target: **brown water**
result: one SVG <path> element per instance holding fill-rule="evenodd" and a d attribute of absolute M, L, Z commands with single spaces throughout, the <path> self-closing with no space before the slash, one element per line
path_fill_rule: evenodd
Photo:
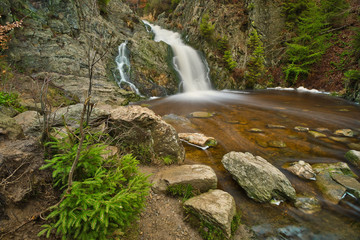
<path fill-rule="evenodd" d="M 333 132 L 338 129 L 350 128 L 356 132 L 360 132 L 360 107 L 341 99 L 322 94 L 302 93 L 294 91 L 265 90 L 250 92 L 219 92 L 184 94 L 153 100 L 146 102 L 153 111 L 162 116 L 169 114 L 174 114 L 188 118 L 192 123 L 177 121 L 170 122 L 178 132 L 198 132 L 217 138 L 218 146 L 204 150 L 185 144 L 187 163 L 202 163 L 210 166 L 215 170 L 219 180 L 218 187 L 228 192 L 234 196 L 238 207 L 242 212 L 243 222 L 250 226 L 261 226 L 274 229 L 289 226 L 301 226 L 307 228 L 312 234 L 319 234 L 323 237 L 314 237 L 310 239 L 360 239 L 360 202 L 351 198 L 345 198 L 336 206 L 323 199 L 314 182 L 302 180 L 282 168 L 285 163 L 303 160 L 311 164 L 322 162 L 328 163 L 342 161 L 346 162 L 344 155 L 349 149 L 348 143 L 360 143 L 360 133 L 351 138 L 346 138 L 346 143 L 337 142 L 327 138 L 314 138 L 308 133 L 295 131 L 294 126 L 303 126 L 312 129 L 321 127 L 329 129 L 328 136 L 333 136 Z M 221 163 L 222 156 L 231 151 L 250 152 L 255 155 L 260 155 L 277 167 L 287 176 L 295 188 L 298 194 L 307 194 L 314 195 L 322 202 L 322 210 L 314 214 L 307 214 L 303 213 L 288 203 L 282 203 L 280 206 L 258 203 L 248 198 L 243 190 L 232 179 L 230 175 L 223 167 Z M 214 113 L 212 118 L 189 118 L 189 114 L 196 111 L 204 111 Z M 265 147 L 264 143 L 275 140 L 284 142 L 288 147 L 284 148 Z M 287 129 L 271 129 L 266 127 L 267 124 L 283 125 Z M 248 130 L 252 128 L 262 129 L 264 133 L 253 133 Z M 351 166 L 352 170 L 360 177 L 360 170 Z M 299 233 L 299 239 L 309 239 L 303 238 Z"/>

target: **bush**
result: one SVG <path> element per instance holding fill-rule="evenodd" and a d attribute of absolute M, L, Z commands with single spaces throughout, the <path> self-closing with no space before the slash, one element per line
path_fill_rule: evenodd
<path fill-rule="evenodd" d="M 209 20 L 209 16 L 208 14 L 204 14 L 201 21 L 200 26 L 200 33 L 205 39 L 210 40 L 215 28 L 214 24 L 212 24 Z"/>
<path fill-rule="evenodd" d="M 231 52 L 228 50 L 224 52 L 223 58 L 226 63 L 227 63 L 226 68 L 231 71 L 237 66 L 237 62 L 235 62 L 232 58 Z"/>
<path fill-rule="evenodd" d="M 354 101 L 360 102 L 360 71 L 358 70 L 350 70 L 346 72 L 345 73 L 345 80 L 346 96 L 349 100 Z"/>
<path fill-rule="evenodd" d="M 70 190 L 63 193 L 64 200 L 58 205 L 54 207 L 52 212 L 48 215 L 47 219 L 52 220 L 52 223 L 44 225 L 44 229 L 39 234 L 39 236 L 45 234 L 48 238 L 53 230 L 56 230 L 56 234 L 62 235 L 62 239 L 106 239 L 114 237 L 115 232 L 124 231 L 137 217 L 143 207 L 149 191 L 149 184 L 146 176 L 139 172 L 137 166 L 139 162 L 131 155 L 126 155 L 119 159 L 115 158 L 105 159 L 101 156 L 104 152 L 105 146 L 100 144 L 92 144 L 92 137 L 86 136 L 81 152 L 81 156 L 75 172 L 75 180 L 72 185 Z M 42 169 L 50 167 L 54 169 L 53 173 L 55 184 L 63 187 L 66 186 L 66 180 L 73 161 L 76 155 L 77 143 L 72 141 L 69 137 L 65 137 L 64 139 L 51 143 L 52 148 L 62 152 L 55 155 Z"/>
<path fill-rule="evenodd" d="M 13 108 L 18 111 L 21 112 L 25 111 L 25 108 L 19 103 L 18 96 L 16 93 L 10 93 L 2 91 L 0 91 L 0 106 L 10 107 Z"/>
<path fill-rule="evenodd" d="M 360 28 L 357 28 L 356 31 L 356 33 L 353 39 L 352 45 L 353 49 L 353 53 L 354 55 L 355 61 L 357 61 L 360 67 Z"/>

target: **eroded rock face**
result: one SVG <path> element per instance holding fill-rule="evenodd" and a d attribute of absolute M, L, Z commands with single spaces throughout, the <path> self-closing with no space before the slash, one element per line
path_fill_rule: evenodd
<path fill-rule="evenodd" d="M 267 202 L 274 198 L 277 199 L 285 199 L 294 200 L 296 197 L 296 193 L 289 180 L 275 167 L 268 162 L 263 158 L 259 156 L 253 156 L 251 153 L 231 152 L 223 155 L 222 163 L 242 188 L 246 191 L 248 196 L 253 199 L 260 202 Z"/>
<path fill-rule="evenodd" d="M 205 192 L 211 189 L 215 189 L 217 186 L 217 179 L 216 175 L 214 171 L 211 167 L 204 165 L 197 165 L 184 165 L 175 167 L 158 172 L 154 177 L 153 184 L 152 188 L 154 192 L 165 192 L 169 186 L 190 184 L 193 188 L 201 192 Z"/>
<path fill-rule="evenodd" d="M 194 213 L 201 218 L 206 220 L 212 223 L 221 228 L 228 237 L 232 236 L 231 235 L 231 223 L 236 213 L 236 207 L 234 198 L 229 194 L 221 190 L 215 189 L 217 190 L 211 190 L 208 192 L 194 197 L 188 200 L 184 203 L 184 207 L 189 211 Z"/>
<path fill-rule="evenodd" d="M 24 134 L 21 126 L 19 124 L 18 125 L 14 119 L 8 116 L 1 113 L 0 114 L 0 140 L 3 138 L 12 140 L 19 139 L 24 137 Z"/>
<path fill-rule="evenodd" d="M 162 158 L 166 157 L 170 157 L 174 162 L 181 163 L 184 161 L 185 151 L 175 129 L 164 121 L 150 109 L 139 106 L 126 106 L 116 108 L 111 111 L 109 126 L 111 130 L 111 135 L 120 138 L 130 144 L 135 144 L 137 145 L 142 144 L 147 147 L 150 151 L 155 153 L 156 157 Z"/>

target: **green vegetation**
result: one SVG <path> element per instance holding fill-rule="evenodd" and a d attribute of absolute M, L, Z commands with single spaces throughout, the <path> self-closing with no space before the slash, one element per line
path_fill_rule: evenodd
<path fill-rule="evenodd" d="M 247 63 L 247 71 L 245 75 L 246 83 L 246 88 L 250 88 L 250 89 L 254 88 L 256 82 L 261 78 L 262 78 L 265 72 L 265 68 L 264 64 L 265 60 L 264 55 L 264 51 L 263 44 L 258 34 L 256 29 L 253 29 L 250 36 L 248 43 L 248 48 L 250 49 L 250 53 L 251 55 L 249 60 Z"/>
<path fill-rule="evenodd" d="M 352 43 L 353 51 L 354 58 L 355 60 L 358 64 L 360 67 L 360 28 L 358 28 L 355 30 L 356 34 L 355 35 Z"/>
<path fill-rule="evenodd" d="M 170 164 L 174 163 L 174 161 L 172 157 L 170 156 L 165 156 L 163 159 L 163 163 L 166 165 L 172 165 Z"/>
<path fill-rule="evenodd" d="M 226 68 L 231 71 L 232 70 L 237 66 L 237 62 L 235 62 L 232 58 L 231 52 L 228 50 L 224 52 L 223 58 L 226 63 L 227 63 Z"/>
<path fill-rule="evenodd" d="M 154 13 L 154 17 L 156 17 L 160 14 L 164 12 L 168 14 L 174 11 L 179 3 L 180 3 L 180 0 L 150 0 L 146 2 L 145 10 L 144 8 L 145 13 Z"/>
<path fill-rule="evenodd" d="M 174 197 L 182 197 L 183 199 L 183 201 L 185 201 L 192 197 L 196 195 L 198 191 L 195 190 L 192 185 L 188 184 L 178 184 L 176 185 L 168 186 L 167 190 L 166 188 L 166 193 Z"/>
<path fill-rule="evenodd" d="M 150 184 L 148 182 L 146 176 L 139 172 L 137 166 L 139 162 L 131 155 L 126 155 L 121 158 L 115 157 L 104 159 L 103 157 L 105 145 L 95 143 L 95 139 L 87 134 L 81 148 L 81 153 L 80 158 L 75 170 L 74 182 L 68 190 L 63 192 L 63 200 L 52 208 L 52 212 L 46 217 L 53 222 L 43 226 L 44 228 L 38 235 L 46 234 L 47 237 L 51 236 L 52 230 L 56 230 L 56 234 L 60 234 L 63 239 L 104 239 L 113 238 L 117 232 L 122 232 L 134 221 L 141 210 L 144 206 L 145 198 L 148 193 Z M 79 142 L 75 135 L 70 134 L 60 140 L 56 140 L 48 144 L 52 150 L 58 152 L 52 159 L 46 160 L 47 164 L 42 167 L 42 169 L 51 167 L 53 170 L 53 174 L 55 185 L 61 188 L 67 188 L 67 180 L 71 166 L 75 158 Z"/>
<path fill-rule="evenodd" d="M 143 144 L 130 143 L 122 142 L 119 147 L 122 152 L 126 152 L 130 153 L 134 156 L 143 164 L 150 164 L 155 157 L 155 154 L 152 149 L 149 145 L 143 143 Z"/>
<path fill-rule="evenodd" d="M 209 17 L 210 19 L 209 14 L 207 14 L 207 13 L 203 15 L 202 18 L 200 25 L 200 32 L 201 36 L 208 40 L 211 40 L 211 38 L 214 32 L 215 26 L 215 25 L 210 22 Z"/>
<path fill-rule="evenodd" d="M 15 109 L 16 111 L 21 112 L 25 111 L 25 108 L 19 103 L 18 96 L 16 93 L 10 93 L 2 91 L 0 91 L 0 106 L 10 107 Z"/>

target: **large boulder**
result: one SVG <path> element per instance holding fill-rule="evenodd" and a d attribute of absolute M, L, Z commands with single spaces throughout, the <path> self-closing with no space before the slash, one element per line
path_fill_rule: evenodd
<path fill-rule="evenodd" d="M 360 151 L 352 150 L 348 151 L 345 155 L 345 158 L 352 164 L 360 168 Z"/>
<path fill-rule="evenodd" d="M 3 138 L 12 140 L 17 139 L 23 138 L 24 136 L 24 134 L 21 126 L 19 124 L 18 125 L 14 119 L 8 116 L 1 113 L 0 114 L 0 140 Z"/>
<path fill-rule="evenodd" d="M 173 162 L 182 163 L 185 157 L 185 151 L 175 129 L 164 121 L 150 109 L 139 106 L 123 106 L 112 110 L 109 123 L 109 127 L 111 130 L 110 134 L 117 139 L 120 144 L 126 142 L 128 146 L 132 144 L 137 146 L 141 145 L 147 148 L 147 151 L 154 153 L 156 159 L 161 158 L 171 158 Z"/>
<path fill-rule="evenodd" d="M 166 169 L 157 173 L 154 178 L 152 187 L 155 192 L 165 192 L 169 186 L 184 185 L 190 184 L 194 189 L 204 193 L 210 189 L 215 189 L 217 186 L 217 179 L 216 175 L 214 171 L 211 167 L 204 165 L 197 165 L 184 165 Z"/>
<path fill-rule="evenodd" d="M 260 202 L 267 202 L 274 198 L 277 199 L 284 199 L 295 200 L 296 196 L 296 193 L 290 182 L 283 173 L 260 156 L 254 156 L 250 153 L 235 152 L 231 152 L 223 155 L 222 163 L 242 188 L 246 191 L 248 196 L 253 199 Z"/>
<path fill-rule="evenodd" d="M 224 232 L 227 237 L 231 237 L 231 223 L 236 213 L 236 207 L 234 198 L 229 194 L 221 190 L 216 189 L 192 198 L 184 202 L 184 206 L 189 212 L 194 214 L 202 220 L 209 222 L 220 228 Z"/>
<path fill-rule="evenodd" d="M 26 111 L 24 112 L 19 114 L 14 118 L 18 124 L 22 126 L 23 130 L 26 135 L 39 135 L 40 133 L 41 126 L 40 125 L 41 117 L 39 113 L 35 111 Z"/>

